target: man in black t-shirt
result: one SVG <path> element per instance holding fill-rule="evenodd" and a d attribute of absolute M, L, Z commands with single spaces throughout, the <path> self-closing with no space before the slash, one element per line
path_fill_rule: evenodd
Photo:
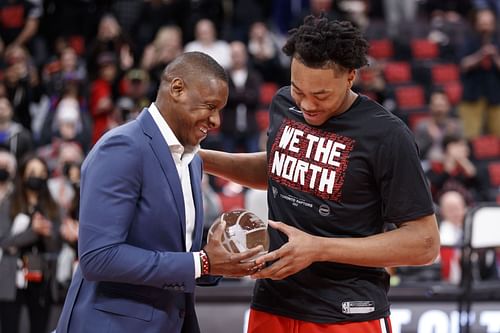
<path fill-rule="evenodd" d="M 299 28 L 293 30 L 283 49 L 292 58 L 290 86 L 277 91 L 270 108 L 267 153 L 245 154 L 230 154 L 212 151 L 201 151 L 206 171 L 254 188 L 268 188 L 270 252 L 256 260 L 257 264 L 267 263 L 267 267 L 251 276 L 257 278 L 249 321 L 248 333 L 323 332 L 335 333 L 360 332 L 377 333 L 390 332 L 388 292 L 389 278 L 384 267 L 431 264 L 439 252 L 439 237 L 431 199 L 412 134 L 404 123 L 369 98 L 358 95 L 351 90 L 357 69 L 366 65 L 368 44 L 350 22 L 330 21 L 326 18 L 309 16 Z M 384 233 L 385 223 L 395 224 L 398 228 Z"/>

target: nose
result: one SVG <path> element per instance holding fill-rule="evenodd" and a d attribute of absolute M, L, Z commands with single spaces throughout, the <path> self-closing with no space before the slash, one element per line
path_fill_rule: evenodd
<path fill-rule="evenodd" d="M 209 127 L 212 129 L 217 128 L 219 127 L 221 122 L 220 117 L 219 111 L 214 111 L 209 117 Z"/>
<path fill-rule="evenodd" d="M 310 99 L 306 98 L 302 98 L 300 101 L 299 105 L 302 111 L 307 111 L 305 112 L 313 111 L 315 110 L 315 106 L 313 102 Z"/>

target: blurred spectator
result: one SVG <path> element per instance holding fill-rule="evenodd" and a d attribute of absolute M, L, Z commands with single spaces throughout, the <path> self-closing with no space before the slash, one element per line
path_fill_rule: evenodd
<path fill-rule="evenodd" d="M 430 22 L 430 30 L 427 38 L 440 46 L 441 59 L 444 55 L 451 61 L 456 61 L 456 55 L 463 42 L 463 38 L 465 25 L 464 22 L 472 8 L 471 0 L 426 0 L 422 6 L 424 11 Z"/>
<path fill-rule="evenodd" d="M 387 97 L 387 91 L 385 77 L 384 79 L 381 63 L 374 59 L 375 58 L 370 58 L 369 61 L 370 65 L 358 70 L 358 74 L 355 79 L 353 90 L 360 93 L 364 94 L 376 101 L 380 104 L 384 104 Z"/>
<path fill-rule="evenodd" d="M 5 84 L 7 95 L 12 104 L 14 111 L 14 120 L 22 124 L 26 129 L 31 130 L 31 124 L 30 103 L 39 100 L 41 93 L 38 75 L 36 67 L 31 63 L 29 54 L 25 48 L 16 45 L 8 49 L 5 53 L 5 59 L 6 67 L 4 72 L 5 78 Z"/>
<path fill-rule="evenodd" d="M 464 198 L 461 193 L 454 191 L 447 191 L 441 196 L 439 205 L 441 218 L 440 227 L 441 249 L 441 271 L 443 280 L 457 285 L 461 280 L 461 254 L 464 243 L 464 223 L 466 214 L 468 209 Z M 495 250 L 487 249 L 478 252 L 478 256 L 476 257 L 472 268 L 474 271 L 473 275 L 480 280 L 498 279 L 498 274 L 496 264 Z"/>
<path fill-rule="evenodd" d="M 417 15 L 418 5 L 417 0 L 383 0 L 385 19 L 387 26 L 387 34 L 393 38 L 400 37 L 405 34 L 400 34 L 399 32 L 408 30 L 406 29 L 414 23 Z"/>
<path fill-rule="evenodd" d="M 5 97 L 0 97 L 0 145 L 8 149 L 11 153 L 15 155 L 18 160 L 22 159 L 23 156 L 32 150 L 33 146 L 30 132 L 20 124 L 12 120 L 13 114 L 13 110 L 10 101 Z"/>
<path fill-rule="evenodd" d="M 338 1 L 332 0 L 309 0 L 309 7 L 303 8 L 297 16 L 290 22 L 289 29 L 296 28 L 302 24 L 305 17 L 308 15 L 312 14 L 316 16 L 323 14 L 331 20 L 342 20 L 347 19 L 345 12 L 341 11 L 338 5 Z"/>
<path fill-rule="evenodd" d="M 150 82 L 148 73 L 141 69 L 131 69 L 125 76 L 121 83 L 122 89 L 121 96 L 117 101 L 116 105 L 121 119 L 126 122 L 135 119 L 142 110 L 145 107 L 149 106 L 151 102 L 149 96 L 150 86 Z"/>
<path fill-rule="evenodd" d="M 78 263 L 78 255 L 77 250 L 79 231 L 79 208 L 80 196 L 79 192 L 80 182 L 80 165 L 74 163 L 70 163 L 64 172 L 72 187 L 75 194 L 72 200 L 68 211 L 62 222 L 59 232 L 63 240 L 63 245 L 57 260 L 57 267 L 56 276 L 58 291 L 58 301 L 63 303 L 65 297 L 71 281 L 74 272 Z"/>
<path fill-rule="evenodd" d="M 443 138 L 443 147 L 444 155 L 442 161 L 432 161 L 430 170 L 426 173 L 430 182 L 432 195 L 435 202 L 438 202 L 442 193 L 452 190 L 456 191 L 462 194 L 466 201 L 467 205 L 471 205 L 477 201 L 488 201 L 489 197 L 487 180 L 483 179 L 484 172 L 480 173 L 470 159 L 470 150 L 466 140 L 464 138 L 451 135 Z"/>
<path fill-rule="evenodd" d="M 102 16 L 98 26 L 98 31 L 96 36 L 89 48 L 89 53 L 87 61 L 90 76 L 94 78 L 98 75 L 100 67 L 99 58 L 102 54 L 110 53 L 116 58 L 116 65 L 119 70 L 125 71 L 132 67 L 134 63 L 133 52 L 131 44 L 126 36 L 124 35 L 118 22 L 114 16 L 110 14 L 107 14 Z"/>
<path fill-rule="evenodd" d="M 441 275 L 443 280 L 455 284 L 460 283 L 461 271 L 460 257 L 461 255 L 461 248 L 463 245 L 463 224 L 467 208 L 464 197 L 461 193 L 454 191 L 447 191 L 441 196 L 439 202 L 439 213 L 441 219 L 439 228 L 440 232 L 441 250 Z"/>
<path fill-rule="evenodd" d="M 135 36 L 134 42 L 139 50 L 145 50 L 148 44 L 152 42 L 154 38 L 158 38 L 160 31 L 166 26 L 178 27 L 180 35 L 182 38 L 182 30 L 181 28 L 186 21 L 189 13 L 189 1 L 181 0 L 172 0 L 168 1 L 160 0 L 151 0 L 149 1 L 141 1 L 140 8 L 138 12 L 139 16 L 138 20 L 135 25 L 134 30 L 131 35 Z M 182 46 L 183 42 L 181 38 L 180 45 Z"/>
<path fill-rule="evenodd" d="M 337 0 L 338 6 L 342 13 L 344 13 L 345 19 L 350 21 L 356 26 L 363 32 L 365 32 L 369 26 L 370 22 L 369 14 L 371 2 L 368 0 Z"/>
<path fill-rule="evenodd" d="M 30 332 L 46 332 L 52 296 L 51 291 L 55 266 L 55 258 L 59 249 L 59 239 L 57 231 L 60 224 L 57 205 L 52 199 L 47 186 L 48 170 L 44 162 L 35 156 L 29 156 L 21 162 L 17 177 L 10 210 L 10 218 L 12 223 L 7 237 L 2 238 L 2 248 L 8 248 L 11 255 L 16 255 L 17 269 L 12 272 L 13 276 L 4 278 L 15 281 L 10 286 L 15 288 L 13 292 L 15 296 L 11 301 L 4 301 L 1 308 L 6 315 L 2 319 L 2 324 L 6 327 L 5 332 L 18 332 L 22 305 L 28 308 Z"/>
<path fill-rule="evenodd" d="M 76 89 L 76 95 L 79 95 L 80 86 L 86 83 L 86 79 L 87 74 L 85 66 L 79 59 L 75 50 L 69 46 L 65 46 L 61 51 L 61 53 L 58 58 L 44 66 L 43 71 L 43 76 L 42 76 L 46 92 L 51 97 L 56 98 L 60 98 L 68 89 L 67 85 L 70 85 Z"/>
<path fill-rule="evenodd" d="M 265 23 L 259 21 L 252 24 L 250 28 L 249 35 L 248 50 L 252 67 L 258 71 L 265 82 L 275 82 L 280 86 L 288 84 L 289 78 L 287 66 L 289 65 L 289 58 L 281 56 L 284 54 L 281 51 L 282 41 L 274 34 L 270 31 Z"/>
<path fill-rule="evenodd" d="M 472 0 L 472 2 L 475 8 L 479 10 L 488 9 L 494 12 L 496 16 L 500 15 L 500 1 L 498 0 Z"/>
<path fill-rule="evenodd" d="M 32 43 L 30 43 L 37 33 L 39 26 L 39 21 L 43 11 L 41 0 L 10 0 L 8 1 L 0 1 L 0 55 L 3 51 L 7 51 L 13 47 L 19 46 L 28 47 L 33 53 L 35 50 Z M 35 55 L 42 53 L 40 47 L 35 51 L 39 51 Z"/>
<path fill-rule="evenodd" d="M 459 107 L 459 114 L 464 124 L 465 133 L 466 137 L 470 139 L 483 134 L 483 127 L 486 121 L 487 132 L 496 135 L 500 137 L 500 87 L 500 66 L 499 41 L 496 35 L 496 21 L 494 13 L 490 10 L 479 10 L 475 16 L 474 27 L 475 29 L 474 34 L 467 38 L 463 47 L 460 65 L 462 71 L 463 95 L 463 100 Z"/>
<path fill-rule="evenodd" d="M 228 18 L 225 17 L 228 8 L 227 1 L 223 0 L 175 0 L 181 3 L 187 3 L 188 7 L 184 8 L 185 12 L 184 11 L 185 16 L 179 19 L 178 24 L 183 30 L 184 41 L 190 41 L 197 38 L 196 35 L 196 26 L 199 21 L 203 19 L 207 19 L 212 22 L 217 35 L 222 36 L 220 34 L 223 30 L 223 26 Z M 260 2 L 264 0 L 256 0 Z"/>
<path fill-rule="evenodd" d="M 245 44 L 238 41 L 230 43 L 232 65 L 229 71 L 229 95 L 226 107 L 222 114 L 221 128 L 223 149 L 227 152 L 236 152 L 239 148 L 244 152 L 255 152 L 259 151 L 259 130 L 256 118 L 256 113 L 259 105 L 261 80 L 259 74 L 248 67 L 247 61 L 248 56 Z"/>
<path fill-rule="evenodd" d="M 452 135 L 458 137 L 463 137 L 463 127 L 459 119 L 451 117 L 451 105 L 447 96 L 442 90 L 434 90 L 431 94 L 429 104 L 429 108 L 430 118 L 424 120 L 417 124 L 415 131 L 415 138 L 420 151 L 420 156 L 422 160 L 437 161 L 442 161 L 444 157 L 443 147 L 442 143 L 445 136 Z"/>
<path fill-rule="evenodd" d="M 195 39 L 185 45 L 185 52 L 197 51 L 205 53 L 209 55 L 217 61 L 220 65 L 226 69 L 230 67 L 231 63 L 230 49 L 228 44 L 226 41 L 217 39 L 216 31 L 214 23 L 208 19 L 201 19 L 196 23 L 195 30 Z"/>
<path fill-rule="evenodd" d="M 60 216 L 64 217 L 69 215 L 73 200 L 76 194 L 74 184 L 77 180 L 70 178 L 70 172 L 73 166 L 79 168 L 84 158 L 82 150 L 78 145 L 71 143 L 65 143 L 60 146 L 59 153 L 53 172 L 53 177 L 50 177 L 48 181 L 48 187 L 51 194 L 61 210 L 60 212 Z"/>
<path fill-rule="evenodd" d="M 269 15 L 272 3 L 272 1 L 258 0 L 251 1 L 239 0 L 233 0 L 233 5 L 231 19 L 231 35 L 229 36 L 229 40 L 238 40 L 247 43 L 248 41 L 248 33 L 252 24 L 258 21 L 265 21 Z"/>
<path fill-rule="evenodd" d="M 117 117 L 113 92 L 113 88 L 117 80 L 118 70 L 115 55 L 106 52 L 100 55 L 98 60 L 99 68 L 98 78 L 91 83 L 89 107 L 93 122 L 92 144 L 95 144 L 100 137 L 109 129 L 116 126 L 118 122 Z"/>
<path fill-rule="evenodd" d="M 150 89 L 153 92 L 148 95 L 154 94 L 159 86 L 161 80 L 161 76 L 166 66 L 175 58 L 183 52 L 182 36 L 182 32 L 180 28 L 176 26 L 165 26 L 158 31 L 154 40 L 151 44 L 147 45 L 144 51 L 140 65 L 142 69 L 148 71 L 151 79 L 152 80 Z"/>
<path fill-rule="evenodd" d="M 12 315 L 11 311 L 15 309 L 8 306 L 15 300 L 16 294 L 15 280 L 17 269 L 17 257 L 14 251 L 3 244 L 3 240 L 9 237 L 11 226 L 10 209 L 11 201 L 11 197 L 13 190 L 13 181 L 15 177 L 16 169 L 16 159 L 11 153 L 4 151 L 0 151 L 0 332 L 14 332 L 12 327 L 8 326 L 9 321 L 8 317 Z"/>
<path fill-rule="evenodd" d="M 88 151 L 90 145 L 91 129 L 90 120 L 86 111 L 83 112 L 78 100 L 74 97 L 70 95 L 61 99 L 55 108 L 55 110 L 50 112 L 46 117 L 42 130 L 41 137 L 39 141 L 40 146 L 40 150 L 45 150 L 49 146 L 57 146 L 60 142 L 75 142 L 79 144 L 84 151 Z"/>

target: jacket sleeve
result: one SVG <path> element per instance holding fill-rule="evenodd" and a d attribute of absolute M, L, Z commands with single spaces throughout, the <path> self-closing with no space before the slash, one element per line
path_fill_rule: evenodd
<path fill-rule="evenodd" d="M 163 252 L 143 248 L 127 243 L 129 229 L 135 217 L 142 187 L 142 157 L 141 148 L 136 140 L 127 135 L 110 135 L 103 139 L 89 155 L 82 168 L 79 248 L 80 266 L 84 277 L 89 280 L 127 283 L 167 289 L 173 286 L 179 286 L 179 290 L 185 292 L 193 292 L 195 286 L 193 254 L 186 252 Z"/>

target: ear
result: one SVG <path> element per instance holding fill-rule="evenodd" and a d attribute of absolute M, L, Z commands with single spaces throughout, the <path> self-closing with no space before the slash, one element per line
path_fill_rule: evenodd
<path fill-rule="evenodd" d="M 172 79 L 170 83 L 170 94 L 171 94 L 173 98 L 177 98 L 181 96 L 185 89 L 185 85 L 184 81 L 180 78 L 176 77 L 177 78 Z"/>
<path fill-rule="evenodd" d="M 356 76 L 356 70 L 354 69 L 350 70 L 349 69 L 347 80 L 348 78 L 348 82 L 349 88 L 352 88 L 352 86 Z"/>

